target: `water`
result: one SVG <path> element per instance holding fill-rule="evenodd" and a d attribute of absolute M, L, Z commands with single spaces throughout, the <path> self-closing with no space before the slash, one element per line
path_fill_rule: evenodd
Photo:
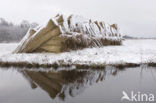
<path fill-rule="evenodd" d="M 156 68 L 152 67 L 148 67 L 143 67 L 129 68 L 121 69 L 117 69 L 112 67 L 108 67 L 103 70 L 96 69 L 92 70 L 91 69 L 75 70 L 68 70 L 70 71 L 62 70 L 57 72 L 53 71 L 44 71 L 28 70 L 9 68 L 0 68 L 0 103 L 133 103 L 126 100 L 121 101 L 121 97 L 123 96 L 122 92 L 125 91 L 129 95 L 133 91 L 136 93 L 140 92 L 148 94 L 151 93 L 156 96 Z M 142 103 L 151 103 L 149 102 L 139 102 Z M 156 102 L 151 102 L 154 103 Z"/>

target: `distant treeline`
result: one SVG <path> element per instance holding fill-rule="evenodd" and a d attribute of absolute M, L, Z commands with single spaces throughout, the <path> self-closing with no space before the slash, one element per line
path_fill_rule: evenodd
<path fill-rule="evenodd" d="M 122 37 L 125 39 L 156 39 L 156 37 L 137 37 L 125 35 Z"/>
<path fill-rule="evenodd" d="M 35 27 L 39 24 L 35 23 L 31 23 L 31 24 L 27 21 L 25 20 L 20 23 L 21 24 L 16 25 L 5 20 L 6 19 L 0 18 L 0 42 L 19 42 L 23 37 L 26 33 L 30 27 Z"/>

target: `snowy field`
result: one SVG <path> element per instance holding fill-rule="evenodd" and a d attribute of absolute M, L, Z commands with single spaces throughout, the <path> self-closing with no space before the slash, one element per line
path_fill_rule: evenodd
<path fill-rule="evenodd" d="M 16 43 L 0 43 L 0 56 L 4 55 L 5 54 L 9 54 L 16 48 L 18 44 Z"/>
<path fill-rule="evenodd" d="M 123 41 L 123 45 L 119 46 L 109 46 L 98 48 L 88 48 L 81 50 L 68 52 L 57 54 L 50 53 L 42 54 L 24 54 L 26 53 L 20 54 L 11 54 L 11 53 L 17 46 L 17 44 L 0 44 L 1 51 L 0 52 L 0 62 L 23 62 L 34 63 L 45 64 L 60 63 L 60 61 L 66 64 L 88 64 L 86 65 L 95 64 L 116 64 L 133 63 L 138 64 L 145 63 L 149 63 L 151 62 L 156 63 L 156 40 L 148 39 L 144 39 L 146 40 L 127 40 Z"/>

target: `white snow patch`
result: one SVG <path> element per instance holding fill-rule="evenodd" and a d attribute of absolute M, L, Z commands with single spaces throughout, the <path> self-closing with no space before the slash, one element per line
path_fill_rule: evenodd
<path fill-rule="evenodd" d="M 0 43 L 0 56 L 4 55 L 5 54 L 11 53 L 14 49 L 15 51 L 15 49 L 18 45 L 18 43 Z M 0 58 L 1 58 L 2 57 L 0 57 Z"/>

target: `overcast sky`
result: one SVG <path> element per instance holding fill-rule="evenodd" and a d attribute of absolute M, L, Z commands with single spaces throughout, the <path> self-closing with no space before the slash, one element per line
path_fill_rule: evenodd
<path fill-rule="evenodd" d="M 31 22 L 37 22 L 41 24 L 47 21 L 50 17 L 54 17 L 57 13 L 62 13 L 66 15 L 72 14 L 76 14 L 81 15 L 88 18 L 92 18 L 96 20 L 104 20 L 105 22 L 112 23 L 117 23 L 119 26 L 122 34 L 124 35 L 141 36 L 152 37 L 156 37 L 156 0 L 0 0 L 0 17 L 4 18 L 10 21 L 15 23 L 19 23 L 23 20 L 27 20 Z"/>

